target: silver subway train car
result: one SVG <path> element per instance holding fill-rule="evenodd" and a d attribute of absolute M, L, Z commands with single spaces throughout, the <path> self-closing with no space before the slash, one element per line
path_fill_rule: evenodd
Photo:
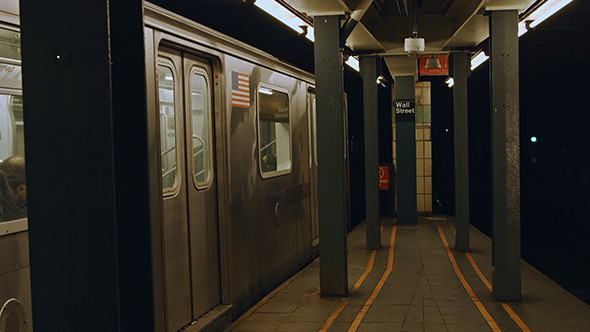
<path fill-rule="evenodd" d="M 317 209 L 317 167 L 315 151 L 315 97 L 313 76 L 248 45 L 146 2 L 144 6 L 147 96 L 149 123 L 150 164 L 159 166 L 160 174 L 162 215 L 152 225 L 152 247 L 154 283 L 155 323 L 158 331 L 196 330 L 205 326 L 225 326 L 316 257 L 318 240 Z M 2 191 L 0 229 L 0 331 L 32 331 L 34 319 L 31 307 L 26 210 L 14 220 L 7 220 L 10 199 L 16 199 L 17 189 L 9 186 L 8 172 L 0 180 L 0 185 L 7 184 Z M 0 38 L 0 159 L 7 163 L 13 157 L 24 164 L 22 105 L 19 78 L 8 74 L 8 70 L 20 70 L 20 49 L 18 45 L 18 10 L 14 14 L 1 16 Z M 17 8 L 15 0 L 1 6 Z M 0 14 L 8 11 L 1 7 Z"/>
<path fill-rule="evenodd" d="M 152 231 L 161 248 L 153 249 L 160 255 L 163 274 L 161 280 L 162 296 L 161 300 L 167 330 L 177 330 L 213 309 L 223 311 L 224 305 L 231 305 L 234 318 L 314 258 L 313 240 L 317 236 L 312 205 L 315 185 L 313 153 L 313 129 L 314 82 L 312 76 L 242 43 L 154 6 L 146 3 L 145 28 L 149 106 L 150 117 L 157 120 L 157 132 L 150 136 L 155 149 L 159 150 L 161 173 L 163 212 L 161 223 Z"/>
<path fill-rule="evenodd" d="M 16 331 L 28 332 L 33 331 L 31 307 L 31 293 L 28 230 L 26 214 L 26 186 L 24 166 L 24 137 L 23 104 L 21 82 L 22 70 L 21 63 L 18 1 L 3 1 L 0 5 L 0 331 Z"/>

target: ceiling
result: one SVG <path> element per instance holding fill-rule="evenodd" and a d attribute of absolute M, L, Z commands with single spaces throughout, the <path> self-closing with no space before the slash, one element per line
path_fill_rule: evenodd
<path fill-rule="evenodd" d="M 476 47 L 480 43 L 488 37 L 488 18 L 485 14 L 486 10 L 516 9 L 523 13 L 536 0 L 416 0 L 376 0 L 372 1 L 352 0 L 326 0 L 322 1 L 306 0 L 281 0 L 297 10 L 310 16 L 334 13 L 336 8 L 340 8 L 341 13 L 345 15 L 362 8 L 364 4 L 371 4 L 362 18 L 360 24 L 347 41 L 347 46 L 356 52 L 373 52 L 404 53 L 404 39 L 412 36 L 416 12 L 418 21 L 417 28 L 418 36 L 426 39 L 426 52 Z"/>
<path fill-rule="evenodd" d="M 155 0 L 151 2 L 252 45 L 308 71 L 313 72 L 313 43 L 286 27 L 253 4 L 254 0 Z M 516 9 L 521 13 L 534 4 L 536 0 L 418 0 L 418 11 L 417 35 L 426 39 L 426 52 L 448 51 L 460 49 L 472 50 L 485 44 L 488 34 L 488 17 L 485 10 Z M 535 57 L 541 62 L 570 54 L 587 55 L 590 50 L 590 1 L 575 0 L 557 14 L 520 38 L 520 55 Z M 373 53 L 404 54 L 403 39 L 412 36 L 414 19 L 414 0 L 373 0 L 360 22 L 347 40 L 347 52 L 352 54 Z M 310 19 L 316 15 L 342 14 L 344 18 L 349 17 L 365 0 L 280 0 Z"/>

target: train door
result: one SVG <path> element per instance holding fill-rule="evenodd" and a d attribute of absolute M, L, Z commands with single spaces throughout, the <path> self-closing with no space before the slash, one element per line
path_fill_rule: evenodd
<path fill-rule="evenodd" d="M 188 231 L 188 224 L 186 182 L 184 178 L 184 165 L 186 164 L 184 151 L 183 96 L 182 53 L 170 49 L 160 48 L 157 65 L 160 149 L 163 203 L 162 238 L 165 294 L 166 324 L 168 331 L 176 331 L 191 321 L 190 274 Z"/>
<path fill-rule="evenodd" d="M 310 182 L 311 213 L 312 227 L 311 231 L 312 237 L 312 242 L 314 247 L 319 244 L 319 226 L 318 203 L 318 173 L 317 150 L 316 98 L 315 91 L 309 89 L 308 94 L 308 126 L 309 138 Z"/>
<path fill-rule="evenodd" d="M 219 234 L 217 200 L 217 183 L 215 169 L 213 124 L 214 108 L 213 100 L 212 67 L 205 61 L 194 56 L 184 55 L 185 93 L 185 130 L 187 195 L 189 203 L 188 215 L 189 227 L 192 286 L 193 318 L 198 317 L 221 302 L 220 278 Z"/>
<path fill-rule="evenodd" d="M 167 330 L 178 330 L 216 305 L 220 302 L 220 273 L 217 207 L 217 193 L 213 145 L 213 109 L 212 68 L 207 62 L 187 54 L 160 46 L 158 54 L 157 74 L 158 79 L 160 146 L 163 198 L 163 222 L 162 231 L 166 318 Z"/>

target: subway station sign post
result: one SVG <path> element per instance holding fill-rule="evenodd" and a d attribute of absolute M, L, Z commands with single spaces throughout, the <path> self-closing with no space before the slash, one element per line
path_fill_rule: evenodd
<path fill-rule="evenodd" d="M 415 75 L 401 75 L 395 77 L 395 99 L 392 112 L 395 111 L 396 150 L 397 178 L 396 184 L 397 192 L 397 218 L 398 224 L 417 224 L 417 207 L 416 194 L 417 190 L 416 177 L 416 146 L 415 123 Z"/>

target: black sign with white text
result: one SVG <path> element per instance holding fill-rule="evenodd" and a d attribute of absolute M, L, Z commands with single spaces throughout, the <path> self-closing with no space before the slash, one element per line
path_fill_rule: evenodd
<path fill-rule="evenodd" d="M 415 100 L 395 100 L 395 122 L 415 122 Z"/>

